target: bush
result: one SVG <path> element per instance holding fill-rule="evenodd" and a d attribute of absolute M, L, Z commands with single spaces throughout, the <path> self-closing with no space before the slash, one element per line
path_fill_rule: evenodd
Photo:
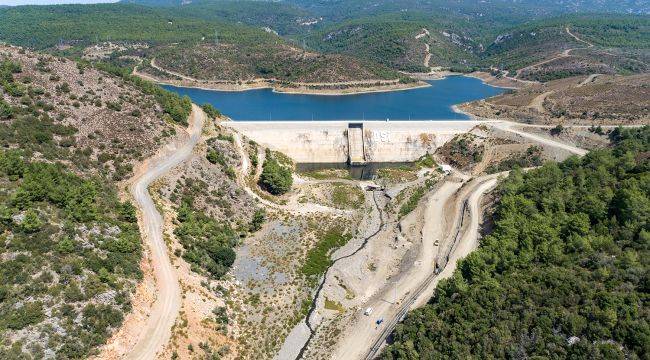
<path fill-rule="evenodd" d="M 182 200 L 177 213 L 177 220 L 181 223 L 174 231 L 184 249 L 182 257 L 192 265 L 193 270 L 204 269 L 208 271 L 212 277 L 219 278 L 225 275 L 234 262 L 236 255 L 232 249 L 237 243 L 237 236 L 227 223 L 222 224 L 192 207 L 193 198 L 187 197 Z"/>
<path fill-rule="evenodd" d="M 225 158 L 222 153 L 219 152 L 213 149 L 211 149 L 206 153 L 206 158 L 210 163 L 215 164 L 219 164 L 225 167 L 226 163 L 226 162 Z"/>
<path fill-rule="evenodd" d="M 563 125 L 559 124 L 550 130 L 551 135 L 557 136 L 558 135 L 562 133 L 564 129 Z"/>
<path fill-rule="evenodd" d="M 338 228 L 332 228 L 322 235 L 317 244 L 308 251 L 306 260 L 301 268 L 301 272 L 306 276 L 313 279 L 323 274 L 332 263 L 330 256 L 331 253 L 340 247 L 344 245 L 351 239 L 351 235 L 343 233 L 342 229 Z"/>
<path fill-rule="evenodd" d="M 262 209 L 257 209 L 253 215 L 250 225 L 250 230 L 253 232 L 260 230 L 262 226 L 266 219 L 266 214 L 264 210 Z"/>
<path fill-rule="evenodd" d="M 212 105 L 213 104 L 205 103 L 207 104 L 203 104 L 202 107 L 203 111 L 211 118 L 216 118 L 221 116 L 221 112 Z"/>
<path fill-rule="evenodd" d="M 286 167 L 279 164 L 277 160 L 273 157 L 269 151 L 267 151 L 267 155 L 263 165 L 263 169 L 260 178 L 260 186 L 273 195 L 280 195 L 290 191 L 292 184 L 292 171 Z"/>
<path fill-rule="evenodd" d="M 11 118 L 13 114 L 13 110 L 9 104 L 2 100 L 0 100 L 0 119 L 7 119 Z"/>

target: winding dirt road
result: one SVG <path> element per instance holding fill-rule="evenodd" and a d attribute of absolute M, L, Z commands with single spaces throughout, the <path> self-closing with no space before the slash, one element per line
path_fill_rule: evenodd
<path fill-rule="evenodd" d="M 194 147 L 200 139 L 202 126 L 205 120 L 205 114 L 198 106 L 193 105 L 188 128 L 189 138 L 184 144 L 168 145 L 162 152 L 147 160 L 142 169 L 131 181 L 130 191 L 136 201 L 139 212 L 139 223 L 141 231 L 151 254 L 151 260 L 155 275 L 157 292 L 156 298 L 147 321 L 143 324 L 138 340 L 126 357 L 128 359 L 154 359 L 158 353 L 168 341 L 171 335 L 171 329 L 179 312 L 181 300 L 181 293 L 177 277 L 168 256 L 167 249 L 163 236 L 163 219 L 149 194 L 148 188 L 151 183 L 190 157 Z"/>

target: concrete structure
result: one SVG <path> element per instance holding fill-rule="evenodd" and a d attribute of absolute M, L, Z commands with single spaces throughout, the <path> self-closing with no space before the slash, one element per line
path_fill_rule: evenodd
<path fill-rule="evenodd" d="M 348 162 L 352 165 L 363 165 L 366 163 L 365 158 L 363 123 L 349 123 L 347 132 L 348 146 Z"/>
<path fill-rule="evenodd" d="M 286 154 L 298 163 L 333 163 L 358 162 L 362 163 L 375 162 L 405 162 L 415 160 L 428 152 L 432 152 L 458 134 L 467 132 L 486 121 L 402 121 L 388 122 L 374 121 L 358 122 L 330 121 L 308 122 L 300 121 L 246 122 L 230 121 L 221 124 L 237 130 L 247 137 L 263 145 Z"/>

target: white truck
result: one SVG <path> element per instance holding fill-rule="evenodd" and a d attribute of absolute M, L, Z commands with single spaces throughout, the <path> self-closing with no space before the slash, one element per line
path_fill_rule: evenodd
<path fill-rule="evenodd" d="M 368 307 L 364 312 L 364 315 L 367 316 L 371 315 L 373 310 L 373 308 L 372 307 Z"/>

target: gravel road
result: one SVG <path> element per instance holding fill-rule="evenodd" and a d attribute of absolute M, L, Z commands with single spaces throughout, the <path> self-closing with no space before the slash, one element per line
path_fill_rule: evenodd
<path fill-rule="evenodd" d="M 170 146 L 161 153 L 146 161 L 144 168 L 133 180 L 130 189 L 140 213 L 140 228 L 151 255 L 151 259 L 156 281 L 157 294 L 148 319 L 142 325 L 142 331 L 137 342 L 128 354 L 127 359 L 154 359 L 158 353 L 168 341 L 171 335 L 171 329 L 179 312 L 181 300 L 181 294 L 177 276 L 170 261 L 163 235 L 163 219 L 149 194 L 148 187 L 151 183 L 190 157 L 193 149 L 200 139 L 201 131 L 205 118 L 203 111 L 197 106 L 193 105 L 188 132 L 190 136 L 186 143 Z"/>

